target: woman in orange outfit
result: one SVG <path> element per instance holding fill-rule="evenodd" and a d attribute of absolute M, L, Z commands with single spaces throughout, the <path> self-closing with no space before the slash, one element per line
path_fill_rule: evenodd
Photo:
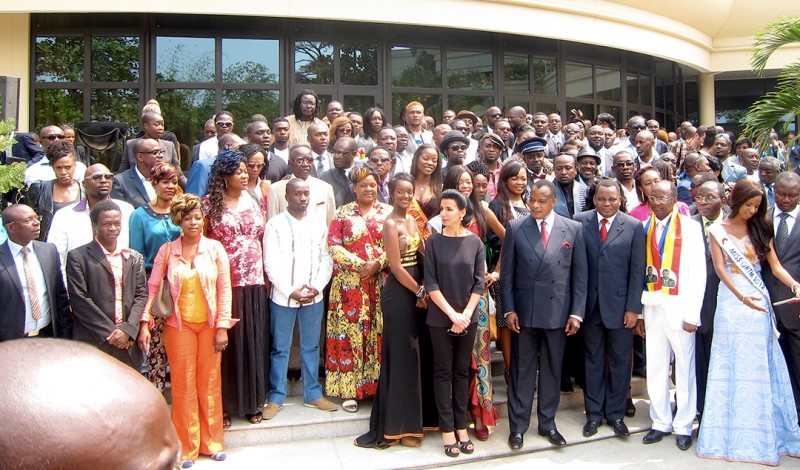
<path fill-rule="evenodd" d="M 221 355 L 228 343 L 228 330 L 237 320 L 231 319 L 231 295 L 230 264 L 224 248 L 219 242 L 203 236 L 203 217 L 201 200 L 193 194 L 174 197 L 170 210 L 172 221 L 181 228 L 181 236 L 176 240 L 162 246 L 157 253 L 149 282 L 149 298 L 142 317 L 138 341 L 144 352 L 150 340 L 150 329 L 153 325 L 151 309 L 157 295 L 159 286 L 166 272 L 169 289 L 175 305 L 174 313 L 166 320 L 163 339 L 171 369 L 172 397 L 172 420 L 182 443 L 182 468 L 191 467 L 200 454 L 208 455 L 214 460 L 220 461 L 226 458 L 223 448 L 223 429 L 220 370 Z"/>

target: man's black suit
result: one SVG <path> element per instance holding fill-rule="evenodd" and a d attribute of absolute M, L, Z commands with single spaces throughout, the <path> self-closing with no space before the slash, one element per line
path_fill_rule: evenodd
<path fill-rule="evenodd" d="M 139 323 L 148 296 L 143 258 L 138 252 L 131 250 L 129 257 L 122 257 L 122 304 L 123 320 L 119 328 L 131 337 L 133 344 L 125 351 L 109 344 L 106 338 L 117 328 L 115 322 L 114 277 L 109 263 L 101 247 L 95 240 L 69 252 L 66 265 L 69 293 L 74 312 L 74 339 L 91 344 L 138 370 L 143 358 L 136 342 L 139 330 Z"/>
<path fill-rule="evenodd" d="M 624 315 L 627 310 L 638 314 L 642 312 L 641 295 L 645 270 L 645 235 L 638 220 L 618 211 L 607 231 L 607 237 L 603 243 L 600 238 L 599 219 L 596 209 L 575 215 L 575 221 L 582 223 L 588 264 L 588 282 L 586 308 L 582 329 L 584 338 L 586 382 L 584 390 L 587 421 L 601 422 L 604 417 L 613 420 L 624 418 L 630 381 L 632 341 L 632 329 L 624 328 Z M 608 375 L 605 371 L 606 354 L 608 358 Z"/>
<path fill-rule="evenodd" d="M 144 186 L 144 184 L 136 172 L 136 166 L 135 166 L 115 175 L 110 196 L 114 199 L 118 199 L 123 200 L 131 204 L 135 209 L 147 205 L 150 200 Z"/>
<path fill-rule="evenodd" d="M 695 220 L 702 226 L 705 245 L 706 263 L 706 285 L 703 303 L 701 309 L 701 324 L 696 331 L 695 340 L 695 352 L 697 395 L 697 411 L 702 415 L 704 405 L 710 360 L 714 318 L 717 305 L 717 294 L 720 281 L 715 271 L 709 247 L 709 235 L 706 230 L 701 215 L 697 214 L 691 218 Z"/>
<path fill-rule="evenodd" d="M 334 194 L 336 206 L 338 208 L 348 203 L 355 201 L 355 194 L 351 184 L 343 169 L 332 168 L 321 175 L 320 179 L 328 183 L 332 186 Z"/>
<path fill-rule="evenodd" d="M 61 274 L 59 256 L 55 246 L 44 242 L 33 241 L 32 246 L 42 268 L 45 280 L 51 319 L 50 325 L 40 330 L 39 335 L 47 337 L 72 338 L 72 321 L 70 317 L 68 296 Z M 25 302 L 23 296 L 23 283 L 24 274 L 18 273 L 8 242 L 4 242 L 0 247 L 0 298 L 3 304 L 0 310 L 0 342 L 25 337 Z"/>
<path fill-rule="evenodd" d="M 525 433 L 529 426 L 534 391 L 536 387 L 536 371 L 539 370 L 538 409 L 538 428 L 543 431 L 555 430 L 554 418 L 560 401 L 561 366 L 566 338 L 565 327 L 571 314 L 583 319 L 586 300 L 587 278 L 587 265 L 582 226 L 576 222 L 555 214 L 547 247 L 543 247 L 537 223 L 532 216 L 512 220 L 508 224 L 502 252 L 501 289 L 503 313 L 515 312 L 519 317 L 520 334 L 512 334 L 511 375 L 509 389 L 509 417 L 511 433 Z"/>
<path fill-rule="evenodd" d="M 787 364 L 796 405 L 800 416 L 800 303 L 782 305 L 775 308 L 779 331 L 781 335 L 779 339 Z M 776 245 L 776 253 L 781 264 L 794 279 L 800 279 L 800 222 L 796 219 L 783 250 L 779 250 Z M 767 263 L 762 263 L 763 277 L 773 302 L 793 297 L 792 290 L 776 279 Z M 775 209 L 769 211 L 769 219 L 774 219 Z M 773 224 L 777 227 L 779 220 L 773 220 Z"/>

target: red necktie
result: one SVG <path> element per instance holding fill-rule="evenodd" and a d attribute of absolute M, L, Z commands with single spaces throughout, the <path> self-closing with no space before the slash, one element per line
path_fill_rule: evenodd
<path fill-rule="evenodd" d="M 606 239 L 608 233 L 607 230 L 607 226 L 608 220 L 604 218 L 601 221 L 600 237 L 601 243 L 602 245 Z"/>
<path fill-rule="evenodd" d="M 541 240 L 543 246 L 546 250 L 548 242 L 549 238 L 549 233 L 546 226 L 546 221 L 542 219 L 540 231 L 541 233 Z"/>

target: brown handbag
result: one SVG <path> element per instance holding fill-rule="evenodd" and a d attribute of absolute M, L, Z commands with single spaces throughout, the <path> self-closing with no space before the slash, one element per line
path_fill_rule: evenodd
<path fill-rule="evenodd" d="M 167 248 L 164 277 L 162 279 L 155 299 L 151 307 L 151 315 L 155 318 L 168 318 L 174 313 L 174 302 L 171 295 L 169 285 L 167 278 L 169 263 L 171 255 L 171 242 L 167 242 Z"/>

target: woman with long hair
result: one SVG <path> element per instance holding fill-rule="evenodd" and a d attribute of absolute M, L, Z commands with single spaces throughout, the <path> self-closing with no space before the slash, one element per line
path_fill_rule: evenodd
<path fill-rule="evenodd" d="M 129 219 L 129 247 L 142 254 L 144 258 L 146 274 L 150 276 L 158 250 L 166 243 L 172 242 L 179 237 L 181 229 L 173 222 L 170 211 L 174 197 L 178 194 L 180 188 L 178 183 L 179 171 L 170 163 L 157 162 L 152 168 L 150 174 L 150 183 L 155 188 L 156 198 L 145 205 L 134 210 Z M 163 343 L 164 319 L 155 317 L 151 342 L 146 350 L 147 378 L 163 393 L 166 384 L 167 356 Z"/>
<path fill-rule="evenodd" d="M 317 94 L 313 90 L 307 89 L 302 89 L 296 96 L 293 102 L 292 109 L 292 114 L 285 116 L 290 125 L 289 136 L 289 146 L 300 144 L 307 144 L 308 128 L 312 124 L 323 122 L 317 118 L 320 108 L 320 100 Z"/>
<path fill-rule="evenodd" d="M 157 298 L 162 279 L 166 278 L 175 309 L 165 322 L 163 338 L 171 369 L 172 418 L 181 443 L 182 468 L 190 468 L 201 454 L 208 455 L 212 460 L 225 461 L 220 372 L 220 360 L 229 342 L 228 330 L 238 322 L 231 318 L 231 296 L 230 263 L 224 248 L 218 241 L 206 238 L 203 234 L 204 225 L 201 200 L 192 193 L 174 197 L 170 205 L 170 218 L 181 230 L 180 238 L 160 246 L 153 262 L 153 269 L 148 282 L 149 298 L 142 315 L 137 341 L 142 351 L 147 351 L 151 340 L 151 330 L 154 325 L 151 309 Z"/>
<path fill-rule="evenodd" d="M 715 271 L 720 279 L 705 403 L 699 434 L 697 453 L 700 457 L 778 465 L 782 455 L 800 456 L 800 429 L 786 362 L 777 339 L 777 328 L 771 302 L 784 299 L 771 299 L 761 278 L 762 264 L 767 263 L 774 278 L 791 289 L 795 297 L 800 297 L 800 285 L 781 265 L 776 253 L 773 228 L 766 219 L 767 205 L 766 197 L 760 183 L 742 180 L 737 182 L 731 194 L 731 212 L 725 220 L 708 228 L 709 242 Z M 785 224 L 781 212 L 774 219 Z"/>
<path fill-rule="evenodd" d="M 436 147 L 430 144 L 423 144 L 416 149 L 412 160 L 410 173 L 415 180 L 415 197 L 409 212 L 415 220 L 420 231 L 426 239 L 430 236 L 427 227 L 427 222 L 439 212 L 439 198 L 443 187 L 442 166 L 442 160 Z"/>
<path fill-rule="evenodd" d="M 381 129 L 389 125 L 385 114 L 381 108 L 373 107 L 368 109 L 364 115 L 364 121 L 363 132 L 365 137 L 364 144 L 365 152 L 369 152 L 372 147 L 378 145 L 378 134 Z"/>
<path fill-rule="evenodd" d="M 344 400 L 342 406 L 345 411 L 354 412 L 358 411 L 358 400 L 376 395 L 380 370 L 381 336 L 383 328 L 383 320 L 380 301 L 382 284 L 381 273 L 388 265 L 382 238 L 384 220 L 392 210 L 392 206 L 379 202 L 377 198 L 379 176 L 371 167 L 364 166 L 352 169 L 349 175 L 357 200 L 338 209 L 329 229 L 328 242 L 334 262 L 327 320 L 326 351 L 326 395 L 339 397 Z"/>
<path fill-rule="evenodd" d="M 474 211 L 467 198 L 457 190 L 443 191 L 440 204 L 440 215 L 442 222 L 442 231 L 431 236 L 428 240 L 425 259 L 425 287 L 429 294 L 427 323 L 431 334 L 434 356 L 434 388 L 439 417 L 439 424 L 446 456 L 456 457 L 461 453 L 470 454 L 474 452 L 474 446 L 469 437 L 467 430 L 469 383 L 469 370 L 479 314 L 476 309 L 485 290 L 485 274 L 486 270 L 484 246 L 480 239 L 467 228 L 471 223 Z"/>
<path fill-rule="evenodd" d="M 230 346 L 223 356 L 222 373 L 223 406 L 228 415 L 225 424 L 230 422 L 230 412 L 242 416 L 254 424 L 260 423 L 263 415 L 259 409 L 266 401 L 268 384 L 270 343 L 268 302 L 265 282 L 261 241 L 264 230 L 264 221 L 260 206 L 247 192 L 249 177 L 244 156 L 239 150 L 226 150 L 218 155 L 211 169 L 208 194 L 203 199 L 208 235 L 224 244 L 230 261 L 233 298 L 232 303 L 232 317 L 242 322 L 230 338 Z"/>

